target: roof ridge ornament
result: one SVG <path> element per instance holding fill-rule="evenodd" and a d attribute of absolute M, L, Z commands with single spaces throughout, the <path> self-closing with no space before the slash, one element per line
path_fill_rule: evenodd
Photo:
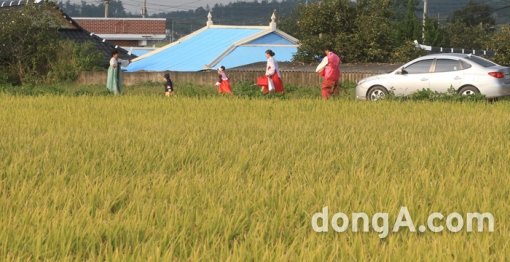
<path fill-rule="evenodd" d="M 271 18 L 271 22 L 270 25 L 269 25 L 272 31 L 276 31 L 277 27 L 276 18 L 276 9 L 275 9 L 272 14 Z"/>
<path fill-rule="evenodd" d="M 208 20 L 206 24 L 207 27 L 208 25 L 208 27 L 213 25 L 212 15 L 210 11 L 209 12 L 207 16 Z"/>

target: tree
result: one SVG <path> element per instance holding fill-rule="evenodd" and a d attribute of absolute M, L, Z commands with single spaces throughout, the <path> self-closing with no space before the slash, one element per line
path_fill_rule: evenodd
<path fill-rule="evenodd" d="M 510 25 L 503 25 L 488 42 L 489 48 L 496 52 L 495 58 L 494 58 L 496 62 L 500 64 L 510 66 Z"/>
<path fill-rule="evenodd" d="M 49 71 L 49 64 L 56 51 L 53 47 L 57 46 L 58 37 L 57 22 L 51 14 L 47 12 L 41 12 L 40 7 L 32 4 L 25 7 L 19 10 L 4 12 L 0 21 L 0 39 L 2 39 L 2 45 L 0 45 L 0 58 L 2 65 L 3 78 L 11 81 L 9 82 L 23 83 L 42 76 Z"/>
<path fill-rule="evenodd" d="M 298 9 L 298 21 L 297 27 L 299 32 L 298 36 L 301 41 L 301 45 L 295 58 L 296 60 L 306 62 L 316 61 L 319 57 L 323 56 L 323 47 L 331 46 L 344 57 L 344 61 L 355 62 L 387 62 L 390 58 L 390 54 L 395 47 L 394 34 L 392 34 L 390 0 L 359 0 L 355 3 L 348 0 L 330 0 L 311 4 L 307 6 L 301 5 Z"/>
<path fill-rule="evenodd" d="M 419 21 L 415 13 L 415 8 L 416 6 L 414 0 L 408 0 L 406 18 L 403 24 L 402 31 L 402 37 L 406 40 L 416 40 L 420 38 L 421 30 Z"/>
<path fill-rule="evenodd" d="M 346 0 L 339 0 L 337 1 L 328 1 L 315 3 L 307 5 L 300 5 L 297 12 L 299 19 L 297 23 L 301 45 L 297 52 L 296 59 L 305 62 L 310 62 L 318 60 L 323 54 L 323 48 L 326 46 L 333 46 L 337 51 L 344 52 L 348 52 L 351 47 L 352 36 L 356 29 L 356 5 Z"/>
<path fill-rule="evenodd" d="M 426 19 L 425 28 L 425 35 L 424 44 L 434 46 L 446 46 L 447 44 L 446 39 L 447 41 L 446 33 L 444 29 L 440 27 L 439 23 L 437 19 L 429 18 Z"/>
<path fill-rule="evenodd" d="M 357 50 L 351 50 L 353 55 L 352 59 L 361 62 L 387 62 L 395 46 L 395 42 L 392 36 L 391 17 L 390 0 L 358 0 L 357 5 L 356 30 L 353 35 L 357 46 Z"/>
<path fill-rule="evenodd" d="M 451 47 L 469 49 L 483 49 L 487 48 L 486 43 L 489 36 L 488 32 L 481 26 L 476 26 L 470 27 L 459 21 L 452 23 L 448 24 L 445 28 L 446 34 L 448 38 L 447 41 Z"/>
<path fill-rule="evenodd" d="M 109 16 L 114 17 L 125 17 L 129 14 L 127 14 L 125 9 L 121 0 L 117 0 L 119 1 L 111 1 L 109 7 L 109 12 L 110 12 Z"/>
<path fill-rule="evenodd" d="M 454 22 L 459 22 L 469 27 L 480 26 L 484 28 L 484 29 L 488 31 L 495 26 L 496 23 L 494 18 L 492 16 L 492 9 L 488 5 L 475 2 L 472 0 L 470 0 L 466 6 L 462 9 L 454 12 L 450 22 L 456 23 Z"/>
<path fill-rule="evenodd" d="M 491 14 L 492 13 L 491 8 L 487 5 L 477 3 L 471 0 L 465 7 L 455 12 L 450 19 L 449 24 L 444 28 L 447 35 L 447 39 L 450 45 L 454 47 L 469 49 L 486 49 L 488 40 L 494 29 L 495 21 Z"/>
<path fill-rule="evenodd" d="M 81 70 L 89 70 L 101 63 L 102 54 L 98 52 L 91 43 L 79 44 L 62 40 L 59 36 L 58 31 L 60 27 L 58 17 L 60 13 L 44 4 L 39 5 L 29 4 L 18 10 L 10 10 L 3 12 L 0 21 L 0 38 L 2 42 L 0 46 L 0 82 L 16 84 L 36 83 L 41 82 L 75 80 Z"/>
<path fill-rule="evenodd" d="M 419 1 L 409 0 L 392 0 L 390 6 L 392 13 L 391 15 L 392 19 L 392 26 L 397 29 L 393 31 L 394 35 L 393 38 L 400 43 L 417 40 L 421 38 L 421 25 L 416 15 L 417 5 Z"/>
<path fill-rule="evenodd" d="M 80 9 L 79 11 L 79 6 L 76 5 L 71 3 L 70 0 L 68 0 L 64 3 L 60 2 L 59 5 L 66 10 L 66 13 L 72 16 L 76 16 L 79 15 Z"/>

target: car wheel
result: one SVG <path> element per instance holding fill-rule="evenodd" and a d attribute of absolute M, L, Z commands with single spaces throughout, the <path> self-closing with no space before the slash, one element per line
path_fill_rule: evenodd
<path fill-rule="evenodd" d="M 467 96 L 476 95 L 480 94 L 480 92 L 476 87 L 472 86 L 463 86 L 458 92 L 459 95 L 463 96 Z"/>
<path fill-rule="evenodd" d="M 376 101 L 384 99 L 388 94 L 388 93 L 387 89 L 382 86 L 374 86 L 368 91 L 367 96 L 368 100 L 372 101 Z"/>

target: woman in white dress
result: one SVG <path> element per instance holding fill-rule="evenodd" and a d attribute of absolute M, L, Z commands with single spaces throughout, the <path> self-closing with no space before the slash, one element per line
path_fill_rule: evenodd
<path fill-rule="evenodd" d="M 270 92 L 283 93 L 284 91 L 283 83 L 282 82 L 278 64 L 276 60 L 274 59 L 275 53 L 271 50 L 267 50 L 265 53 L 267 59 L 266 72 L 265 74 L 268 79 L 268 90 L 266 91 Z"/>

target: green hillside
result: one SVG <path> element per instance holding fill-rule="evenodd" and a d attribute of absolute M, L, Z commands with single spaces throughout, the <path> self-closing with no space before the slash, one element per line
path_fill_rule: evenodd
<path fill-rule="evenodd" d="M 282 1 L 261 1 L 239 2 L 233 2 L 225 5 L 218 4 L 208 8 L 200 8 L 193 10 L 168 12 L 152 14 L 152 17 L 158 17 L 167 18 L 168 28 L 174 30 L 177 35 L 185 35 L 190 33 L 195 30 L 204 26 L 206 22 L 208 12 L 212 11 L 213 19 L 215 24 L 232 25 L 267 25 L 270 21 L 271 14 L 276 11 L 279 18 L 290 15 L 299 3 L 303 3 L 303 0 L 286 0 Z"/>
<path fill-rule="evenodd" d="M 237 1 L 227 4 L 219 4 L 212 6 L 205 6 L 193 10 L 179 11 L 168 11 L 162 10 L 158 13 L 149 13 L 150 17 L 154 17 L 167 18 L 167 28 L 173 31 L 175 37 L 179 37 L 190 33 L 205 25 L 207 13 L 211 10 L 215 24 L 238 25 L 266 25 L 269 21 L 270 16 L 274 9 L 277 11 L 280 22 L 285 22 L 285 18 L 292 14 L 298 4 L 306 2 L 303 0 L 289 0 L 275 1 L 262 0 L 254 1 L 248 0 L 246 1 Z M 470 1 L 468 0 L 429 0 L 429 15 L 433 17 L 438 17 L 440 22 L 447 22 L 449 17 L 453 12 L 462 8 Z M 58 3 L 70 16 L 77 17 L 102 17 L 104 14 L 104 7 L 102 3 L 96 4 L 84 2 L 77 4 L 72 3 L 68 0 Z M 110 2 L 110 12 L 112 17 L 139 17 L 139 15 L 127 11 L 121 0 Z M 510 7 L 494 13 L 498 23 L 510 23 Z M 490 0 L 484 1 L 478 0 L 497 10 L 510 5 L 510 0 Z M 423 11 L 423 2 L 419 2 L 416 11 L 420 15 Z M 392 0 L 402 2 L 401 7 L 406 5 L 407 0 Z M 286 30 L 292 31 L 292 26 Z M 313 2 L 317 0 L 310 0 L 307 2 Z"/>

